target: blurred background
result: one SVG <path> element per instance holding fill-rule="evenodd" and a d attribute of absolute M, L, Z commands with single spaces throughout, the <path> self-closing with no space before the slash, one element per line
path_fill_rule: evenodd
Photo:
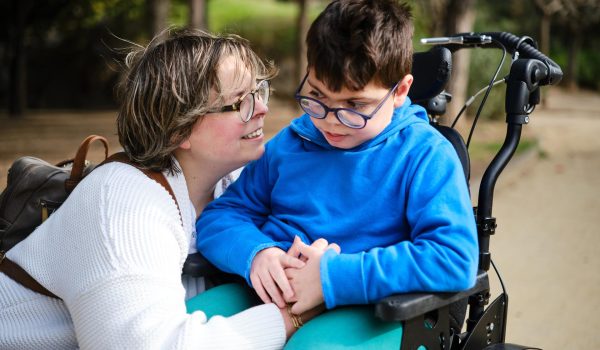
<path fill-rule="evenodd" d="M 124 39 L 143 45 L 168 26 L 203 28 L 215 32 L 236 33 L 248 39 L 261 56 L 274 62 L 282 71 L 273 83 L 280 99 L 291 99 L 293 91 L 305 69 L 304 52 L 304 36 L 310 23 L 328 2 L 317 0 L 85 0 L 4 0 L 0 4 L 0 110 L 15 118 L 26 115 L 29 110 L 75 109 L 88 111 L 114 108 L 113 88 L 119 76 L 120 64 L 128 45 Z M 596 90 L 600 89 L 600 35 L 600 8 L 598 0 L 518 0 L 496 1 L 456 0 L 411 0 L 416 28 L 414 43 L 417 51 L 426 49 L 419 44 L 419 38 L 469 31 L 508 31 L 518 36 L 527 35 L 537 39 L 541 51 L 547 54 L 563 67 L 565 74 L 562 84 L 572 89 L 583 88 Z M 477 91 L 489 80 L 499 56 L 495 50 L 481 50 L 475 56 L 455 58 L 455 80 L 448 89 L 460 102 L 468 94 Z M 502 117 L 502 103 L 491 101 L 487 104 L 488 117 Z M 501 95 L 494 101 L 503 101 Z"/>
<path fill-rule="evenodd" d="M 549 349 L 587 349 L 600 347 L 600 334 L 591 327 L 600 308 L 600 238 L 598 231 L 600 202 L 600 97 L 600 0 L 410 0 L 415 22 L 414 44 L 416 52 L 429 49 L 419 43 L 419 38 L 473 31 L 507 31 L 519 36 L 527 35 L 536 40 L 541 50 L 563 67 L 564 77 L 560 85 L 542 88 L 542 103 L 532 115 L 532 122 L 526 126 L 517 154 L 498 182 L 494 205 L 499 227 L 491 242 L 492 255 L 499 266 L 510 294 L 508 341 Z M 7 170 L 14 159 L 23 155 L 33 155 L 54 163 L 73 156 L 78 145 L 89 133 L 109 137 L 112 152 L 120 149 L 115 134 L 116 104 L 113 91 L 131 41 L 142 46 L 167 27 L 194 27 L 222 33 L 236 33 L 248 39 L 260 56 L 274 62 L 281 70 L 272 83 L 275 90 L 265 128 L 267 138 L 271 137 L 300 112 L 291 97 L 306 68 L 304 38 L 310 23 L 329 2 L 318 0 L 24 0 L 2 0 L 0 7 L 0 191 L 5 187 Z M 468 98 L 488 84 L 500 62 L 500 50 L 461 50 L 453 58 L 453 78 L 447 90 L 454 96 L 442 123 L 449 124 Z M 504 138 L 504 85 L 500 84 L 488 98 L 470 148 L 473 168 L 472 197 L 476 199 L 477 181 Z M 480 95 L 459 122 L 458 129 L 466 137 L 480 101 Z M 507 74 L 510 65 L 509 57 L 501 68 L 499 78 Z"/>

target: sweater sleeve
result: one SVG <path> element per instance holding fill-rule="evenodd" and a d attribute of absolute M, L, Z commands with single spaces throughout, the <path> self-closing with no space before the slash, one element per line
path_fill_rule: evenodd
<path fill-rule="evenodd" d="M 262 232 L 260 228 L 268 219 L 270 212 L 270 193 L 269 176 L 266 153 L 260 159 L 251 163 L 245 167 L 240 176 L 221 196 L 212 202 L 205 208 L 196 224 L 198 235 L 198 249 L 206 258 L 223 271 L 237 274 L 245 278 L 250 285 L 250 272 L 252 261 L 258 252 L 269 247 L 275 246 L 287 250 L 291 244 L 290 242 L 279 242 Z"/>
<path fill-rule="evenodd" d="M 420 291 L 456 291 L 466 289 L 473 285 L 476 273 L 478 248 L 474 217 L 466 183 L 462 169 L 457 157 L 450 145 L 442 144 L 435 151 L 423 152 L 421 157 L 413 163 L 412 169 L 408 169 L 410 178 L 404 195 L 406 199 L 406 219 L 410 228 L 409 239 L 401 241 L 389 246 L 376 248 L 351 254 L 336 254 L 332 251 L 328 251 L 321 260 L 321 277 L 324 297 L 328 309 L 341 305 L 372 303 L 392 294 Z"/>
<path fill-rule="evenodd" d="M 88 235 L 89 243 L 82 240 L 82 254 L 78 254 L 84 268 L 74 267 L 77 276 L 88 272 L 94 278 L 87 278 L 83 286 L 79 286 L 70 294 L 65 294 L 64 300 L 71 315 L 80 347 L 87 349 L 106 349 L 113 348 L 136 349 L 192 349 L 203 348 L 226 349 L 281 348 L 285 341 L 284 325 L 279 310 L 275 307 L 266 305 L 253 308 L 229 318 L 215 316 L 208 320 L 202 311 L 187 315 L 184 300 L 184 290 L 180 279 L 181 265 L 187 254 L 187 244 L 176 206 L 166 191 L 160 185 L 140 174 L 136 176 L 123 177 L 103 187 L 97 206 L 85 203 L 74 210 L 80 217 L 84 225 L 92 225 L 99 228 L 94 235 Z M 89 198 L 86 193 L 78 193 L 79 198 Z M 90 213 L 89 209 L 97 209 L 101 214 Z"/>

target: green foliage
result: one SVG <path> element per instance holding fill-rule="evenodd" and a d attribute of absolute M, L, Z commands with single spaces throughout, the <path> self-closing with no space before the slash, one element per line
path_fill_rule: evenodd
<path fill-rule="evenodd" d="M 147 43 L 150 38 L 147 0 L 49 0 L 37 2 L 28 10 L 24 39 L 27 61 L 28 104 L 32 108 L 113 106 L 113 88 L 118 76 L 115 59 L 121 57 L 117 50 L 130 45 L 119 38 L 142 44 Z M 208 4 L 208 22 L 210 31 L 236 33 L 248 39 L 260 56 L 274 61 L 282 70 L 279 78 L 293 84 L 298 79 L 289 77 L 297 60 L 296 45 L 296 22 L 299 4 L 291 0 L 206 0 Z M 508 0 L 504 1 L 476 1 L 475 31 L 507 31 L 517 35 L 526 35 L 538 39 L 540 16 L 532 1 Z M 600 29 L 600 24 L 596 23 L 585 29 L 583 46 L 579 54 L 578 77 L 581 86 L 600 90 L 600 37 L 596 34 Z M 500 58 L 499 50 L 473 50 L 471 57 L 471 72 L 469 80 L 469 96 L 488 84 Z M 9 44 L 15 29 L 14 1 L 0 1 L 0 21 L 4 29 L 0 32 L 0 58 L 8 63 L 13 51 Z M 564 24 L 554 18 L 551 35 L 551 56 L 565 71 L 568 55 L 568 44 L 572 39 Z M 427 32 L 432 20 L 419 4 L 419 0 L 408 0 L 412 8 L 415 25 L 414 51 L 424 51 L 430 48 L 419 43 L 419 39 L 432 35 Z M 499 85 L 493 89 L 481 117 L 503 118 L 504 113 L 504 85 Z M 171 0 L 170 24 L 181 27 L 188 25 L 188 0 Z M 0 96 L 7 96 L 9 64 L 5 64 L 0 71 Z M 312 0 L 308 18 L 311 22 L 329 1 L 325 0 Z M 467 113 L 474 116 L 483 93 L 471 106 Z M 499 77 L 503 77 L 508 71 L 509 56 Z M 7 102 L 0 97 L 0 103 Z"/>
<path fill-rule="evenodd" d="M 239 0 L 221 0 L 217 1 L 211 0 L 208 4 L 208 19 L 209 29 L 214 32 L 229 33 L 235 33 L 249 40 L 259 55 L 280 62 L 286 59 L 294 59 L 296 52 L 296 20 L 299 8 L 295 1 L 282 1 L 266 0 L 258 2 Z M 312 1 L 309 11 L 309 21 L 313 20 L 324 7 L 324 3 Z"/>
<path fill-rule="evenodd" d="M 210 31 L 220 33 L 232 33 L 237 34 L 249 40 L 253 48 L 259 56 L 273 62 L 280 70 L 279 75 L 273 80 L 273 85 L 280 96 L 291 96 L 299 79 L 295 76 L 298 57 L 297 44 L 297 19 L 299 7 L 296 1 L 287 1 L 265 0 L 260 2 L 241 0 L 209 0 L 208 5 L 208 25 Z M 311 1 L 308 11 L 308 23 L 312 22 L 326 5 L 327 1 Z"/>
<path fill-rule="evenodd" d="M 475 49 L 471 51 L 471 59 L 469 80 L 467 92 L 467 96 L 472 96 L 488 86 L 501 61 L 502 54 L 500 50 L 488 49 Z M 501 83 L 492 88 L 489 94 L 481 113 L 481 118 L 485 118 L 497 120 L 503 118 L 505 114 L 505 110 L 504 106 L 506 85 Z M 485 92 L 481 92 L 467 111 L 468 115 L 475 116 L 479 107 L 480 103 L 485 96 Z M 511 57 L 507 55 L 498 75 L 495 80 L 504 78 L 509 73 Z"/>
<path fill-rule="evenodd" d="M 579 82 L 581 86 L 586 87 L 591 89 L 600 90 L 600 65 L 598 64 L 600 61 L 600 49 L 593 50 L 583 50 L 580 54 L 579 60 L 578 71 Z"/>
<path fill-rule="evenodd" d="M 118 77 L 113 61 L 116 55 L 114 48 L 128 46 L 119 37 L 138 42 L 148 37 L 145 31 L 144 0 L 92 0 L 86 1 L 64 0 L 37 3 L 28 14 L 30 19 L 24 33 L 24 39 L 27 61 L 28 106 L 34 108 L 89 108 L 111 106 L 113 102 L 113 89 Z"/>
<path fill-rule="evenodd" d="M 600 23 L 599 23 L 583 32 L 583 38 L 577 60 L 577 82 L 579 86 L 591 89 L 600 90 L 600 61 L 600 38 L 597 34 L 600 29 Z M 556 25 L 552 27 L 553 39 L 551 45 L 551 56 L 561 67 L 566 74 L 569 52 L 569 43 L 574 40 L 573 34 L 566 30 L 560 31 L 559 27 Z"/>
<path fill-rule="evenodd" d="M 474 32 L 507 32 L 517 35 L 527 35 L 535 38 L 537 31 L 538 21 L 532 14 L 536 13 L 530 1 L 513 1 L 499 2 L 478 2 L 476 21 L 474 27 Z M 489 84 L 501 60 L 502 54 L 501 49 L 476 49 L 471 51 L 471 63 L 467 96 L 471 96 Z M 497 120 L 505 118 L 505 100 L 506 84 L 501 83 L 493 88 L 488 97 L 482 111 L 481 117 Z M 511 57 L 508 53 L 496 80 L 506 77 L 510 70 Z M 468 113 L 474 116 L 485 93 L 482 93 L 471 106 Z"/>
<path fill-rule="evenodd" d="M 295 19 L 297 15 L 297 5 L 292 2 L 287 3 L 271 1 L 254 2 L 230 0 L 222 0 L 217 3 L 213 1 L 209 2 L 209 26 L 211 31 L 218 32 L 235 33 L 249 40 L 260 55 L 280 61 L 286 56 L 295 53 Z"/>

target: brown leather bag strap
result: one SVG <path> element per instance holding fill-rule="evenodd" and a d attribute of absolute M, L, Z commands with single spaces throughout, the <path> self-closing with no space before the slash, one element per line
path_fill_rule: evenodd
<path fill-rule="evenodd" d="M 17 264 L 5 257 L 5 252 L 0 251 L 0 272 L 2 272 L 15 281 L 29 289 L 41 294 L 54 298 L 61 299 L 40 284 L 23 269 Z"/>
<path fill-rule="evenodd" d="M 108 156 L 109 147 L 107 139 L 101 136 L 95 135 L 90 135 L 82 142 L 77 151 L 74 159 L 72 160 L 73 164 L 69 179 L 65 181 L 65 188 L 68 195 L 71 192 L 83 178 L 83 173 L 85 166 L 85 162 L 90 145 L 92 142 L 99 141 L 104 145 L 105 153 L 105 160 Z M 59 163 L 59 165 L 68 163 L 70 160 Z"/>

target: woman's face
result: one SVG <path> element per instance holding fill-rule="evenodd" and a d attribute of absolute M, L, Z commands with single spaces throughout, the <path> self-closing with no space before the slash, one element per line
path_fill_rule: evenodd
<path fill-rule="evenodd" d="M 213 166 L 224 166 L 228 167 L 227 171 L 231 171 L 244 165 L 248 162 L 259 158 L 264 152 L 264 137 L 263 132 L 264 118 L 268 110 L 267 106 L 258 99 L 255 99 L 254 112 L 251 119 L 245 124 L 241 119 L 238 111 L 210 113 L 200 117 L 194 126 L 190 137 L 184 144 L 188 142 L 195 159 L 209 162 Z M 223 105 L 230 105 L 236 103 L 246 94 L 256 88 L 256 82 L 252 80 L 250 72 L 244 67 L 240 67 L 238 62 L 231 56 L 222 60 L 219 67 L 218 72 L 224 98 Z M 217 95 L 216 90 L 210 100 L 215 101 Z"/>

